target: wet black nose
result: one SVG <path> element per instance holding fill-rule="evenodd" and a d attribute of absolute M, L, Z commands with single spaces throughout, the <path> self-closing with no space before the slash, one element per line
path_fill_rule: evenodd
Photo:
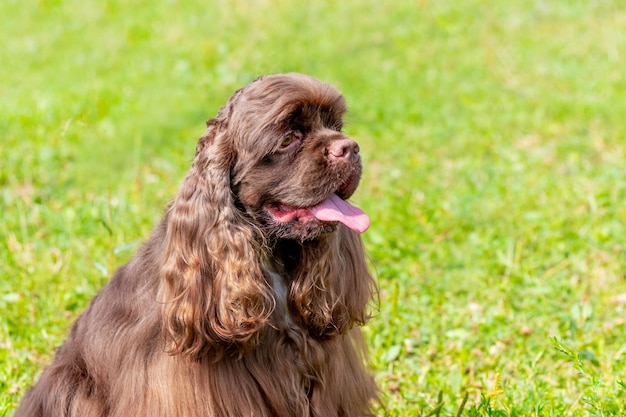
<path fill-rule="evenodd" d="M 329 156 L 331 160 L 346 160 L 352 162 L 358 158 L 359 148 L 357 142 L 347 138 L 342 138 L 344 139 L 339 139 L 332 142 L 329 147 Z"/>

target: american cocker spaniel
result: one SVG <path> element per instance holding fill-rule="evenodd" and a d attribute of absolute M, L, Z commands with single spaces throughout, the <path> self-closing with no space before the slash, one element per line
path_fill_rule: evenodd
<path fill-rule="evenodd" d="M 120 268 L 73 326 L 71 333 L 39 380 L 25 395 L 15 417 L 64 417 L 361 416 L 372 415 L 378 394 L 373 378 L 366 370 L 364 341 L 359 327 L 368 319 L 367 309 L 375 290 L 359 234 L 369 227 L 369 217 L 346 201 L 356 190 L 362 171 L 358 144 L 342 133 L 345 100 L 336 89 L 309 76 L 293 73 L 261 77 L 235 93 L 208 124 L 206 132 L 199 140 L 191 169 L 154 233 L 130 262 Z"/>

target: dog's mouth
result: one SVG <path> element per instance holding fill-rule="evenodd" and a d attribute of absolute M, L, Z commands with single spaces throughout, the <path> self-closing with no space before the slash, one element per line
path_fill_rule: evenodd
<path fill-rule="evenodd" d="M 339 196 L 336 192 L 329 196 L 329 197 L 317 204 L 310 207 L 298 207 L 279 202 L 271 203 L 265 206 L 266 211 L 271 215 L 274 220 L 280 223 L 285 223 L 293 221 L 311 221 L 316 219 L 325 222 L 339 222 L 358 233 L 363 233 L 369 228 L 370 222 L 369 217 L 361 209 L 350 204 Z"/>

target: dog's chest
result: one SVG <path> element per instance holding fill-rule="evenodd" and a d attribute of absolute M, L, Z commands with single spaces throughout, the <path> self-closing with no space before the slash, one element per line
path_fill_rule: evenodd
<path fill-rule="evenodd" d="M 262 361 L 270 366 L 273 374 L 282 376 L 282 381 L 274 380 L 272 384 L 285 383 L 275 392 L 281 392 L 283 398 L 289 398 L 290 408 L 297 408 L 309 403 L 310 398 L 316 386 L 323 383 L 324 378 L 321 372 L 328 360 L 326 353 L 318 341 L 311 337 L 306 329 L 299 324 L 300 320 L 294 316 L 289 307 L 289 278 L 285 273 L 281 274 L 274 268 L 267 268 L 266 272 L 268 281 L 272 288 L 275 299 L 275 307 L 271 319 L 272 323 L 263 343 L 265 348 L 263 354 L 270 355 Z M 301 410 L 301 415 L 308 415 L 309 411 Z M 269 395 L 266 391 L 265 395 Z"/>

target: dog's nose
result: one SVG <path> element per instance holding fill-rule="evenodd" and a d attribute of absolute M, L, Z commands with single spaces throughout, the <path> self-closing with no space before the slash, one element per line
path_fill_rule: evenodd
<path fill-rule="evenodd" d="M 356 141 L 347 138 L 339 139 L 332 142 L 329 147 L 329 157 L 332 159 L 339 160 L 344 159 L 350 161 L 354 161 L 357 157 L 358 159 L 359 147 Z"/>

